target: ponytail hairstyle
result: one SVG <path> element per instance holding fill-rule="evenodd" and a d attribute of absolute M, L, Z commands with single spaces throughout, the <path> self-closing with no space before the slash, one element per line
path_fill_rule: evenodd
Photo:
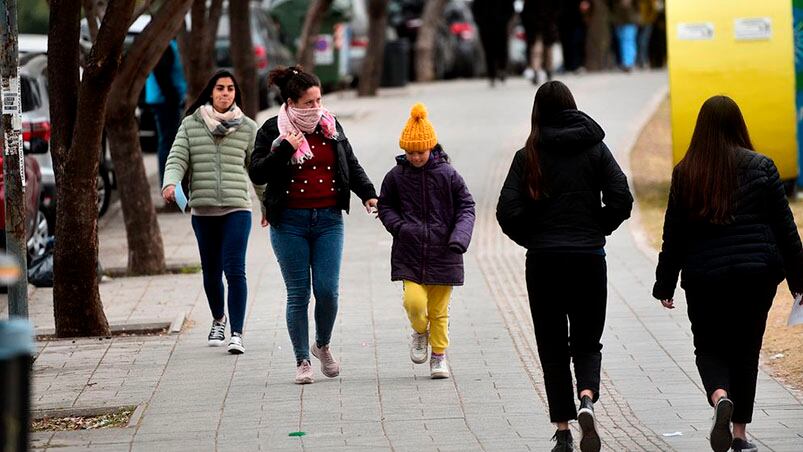
<path fill-rule="evenodd" d="M 297 102 L 304 94 L 308 89 L 314 86 L 320 87 L 321 83 L 319 79 L 316 75 L 305 72 L 300 64 L 286 68 L 281 66 L 269 72 L 268 77 L 269 86 L 275 86 L 279 88 L 281 98 L 285 104 L 290 100 Z"/>
<path fill-rule="evenodd" d="M 577 108 L 573 95 L 567 86 L 559 81 L 549 81 L 541 86 L 536 93 L 533 106 L 531 120 L 531 131 L 525 145 L 525 152 L 527 164 L 526 186 L 528 193 L 533 200 L 544 198 L 546 190 L 544 178 L 541 168 L 539 153 L 540 130 L 542 126 L 553 123 L 558 115 L 564 111 Z"/>
<path fill-rule="evenodd" d="M 726 224 L 732 222 L 732 213 L 736 203 L 732 195 L 737 186 L 735 151 L 739 148 L 754 150 L 747 127 L 738 105 L 729 97 L 720 95 L 709 98 L 701 107 L 687 153 L 675 168 L 672 184 L 682 206 L 688 210 L 691 219 L 708 221 L 714 224 Z"/>
<path fill-rule="evenodd" d="M 229 70 L 222 69 L 215 72 L 209 80 L 206 85 L 197 97 L 187 109 L 185 113 L 185 117 L 193 114 L 201 106 L 212 103 L 212 93 L 218 80 L 225 77 L 231 78 L 235 89 L 234 105 L 236 105 L 242 109 L 242 97 L 240 88 L 234 75 Z"/>

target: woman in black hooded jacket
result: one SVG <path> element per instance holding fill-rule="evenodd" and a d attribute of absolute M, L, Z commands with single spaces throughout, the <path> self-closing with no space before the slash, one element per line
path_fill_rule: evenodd
<path fill-rule="evenodd" d="M 541 86 L 535 97 L 532 116 L 532 130 L 525 147 L 517 152 L 501 192 L 497 208 L 497 219 L 504 233 L 520 245 L 527 248 L 526 280 L 539 356 L 543 370 L 551 421 L 557 425 L 555 452 L 573 451 L 573 443 L 567 422 L 577 417 L 583 433 L 580 446 L 582 451 L 600 451 L 600 440 L 595 427 L 593 405 L 599 397 L 601 359 L 601 339 L 605 318 L 607 291 L 607 279 L 604 246 L 606 237 L 629 217 L 633 200 L 624 174 L 603 142 L 604 132 L 596 122 L 577 108 L 572 94 L 562 82 L 550 81 Z M 573 360 L 580 408 L 579 415 L 575 404 L 569 359 Z"/>
<path fill-rule="evenodd" d="M 709 443 L 714 451 L 756 451 L 757 447 L 746 439 L 746 424 L 751 422 L 756 386 L 759 354 L 768 314 L 779 283 L 786 277 L 790 290 L 795 294 L 803 293 L 803 247 L 776 168 L 772 160 L 754 151 L 741 111 L 733 99 L 716 95 L 705 102 L 700 111 L 687 153 L 674 169 L 664 226 L 663 245 L 659 258 L 653 295 L 668 309 L 674 308 L 673 297 L 679 274 L 682 270 L 681 286 L 685 289 L 688 313 L 694 339 L 696 362 L 709 402 L 715 408 Z"/>

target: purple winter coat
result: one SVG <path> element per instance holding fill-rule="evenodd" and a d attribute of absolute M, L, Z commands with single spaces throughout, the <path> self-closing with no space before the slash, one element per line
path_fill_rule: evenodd
<path fill-rule="evenodd" d="M 446 285 L 456 286 L 464 283 L 463 255 L 469 246 L 475 220 L 474 201 L 467 188 L 463 179 L 449 162 L 446 154 L 438 145 L 432 152 L 429 161 L 421 168 L 414 168 L 403 155 L 396 157 L 397 165 L 387 173 L 383 182 L 378 203 L 379 218 L 393 237 L 391 261 L 391 277 L 392 281 L 407 280 L 421 284 Z"/>

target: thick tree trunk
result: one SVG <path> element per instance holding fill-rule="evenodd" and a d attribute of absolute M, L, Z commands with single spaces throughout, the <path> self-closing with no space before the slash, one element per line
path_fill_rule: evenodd
<path fill-rule="evenodd" d="M 80 11 L 80 2 L 69 0 L 52 0 L 50 6 L 49 53 L 48 77 L 50 81 L 51 117 L 55 118 L 51 141 L 51 150 L 55 163 L 57 187 L 57 202 L 56 243 L 54 255 L 54 311 L 56 334 L 60 337 L 100 335 L 109 335 L 109 329 L 98 290 L 99 276 L 97 270 L 98 253 L 96 185 L 106 102 L 118 67 L 123 42 L 134 7 L 135 0 L 112 0 L 109 4 L 79 86 L 78 77 L 78 46 Z M 73 99 L 77 91 L 77 102 Z"/>
<path fill-rule="evenodd" d="M 368 0 L 369 25 L 368 36 L 368 45 L 362 65 L 358 89 L 358 96 L 375 96 L 377 92 L 382 76 L 385 46 L 385 36 L 388 19 L 388 6 L 389 0 Z"/>
<path fill-rule="evenodd" d="M 591 71 L 595 71 L 604 70 L 611 66 L 611 46 L 610 23 L 609 19 L 610 13 L 606 0 L 592 0 L 592 12 L 588 26 L 588 32 L 586 42 L 586 68 Z"/>
<path fill-rule="evenodd" d="M 422 24 L 419 30 L 416 42 L 415 57 L 416 81 L 431 81 L 435 79 L 435 72 L 434 65 L 436 56 L 435 53 L 435 46 L 436 32 L 439 22 L 442 18 L 446 3 L 446 0 L 430 0 L 426 2 L 422 18 Z"/>
<path fill-rule="evenodd" d="M 186 64 L 188 87 L 187 97 L 190 102 L 201 92 L 212 74 L 216 65 L 214 58 L 214 46 L 218 25 L 222 11 L 223 0 L 212 0 L 208 9 L 206 5 L 207 0 L 194 0 L 191 10 L 191 28 L 181 47 L 182 53 L 182 59 Z"/>
<path fill-rule="evenodd" d="M 309 7 L 306 15 L 299 42 L 299 47 L 297 53 L 297 61 L 305 70 L 310 73 L 314 71 L 314 45 L 317 38 L 324 15 L 328 11 L 334 0 L 313 0 Z"/>
<path fill-rule="evenodd" d="M 230 0 L 229 5 L 230 35 L 230 49 L 235 70 L 242 96 L 244 113 L 251 118 L 256 118 L 260 103 L 253 43 L 251 37 L 249 0 Z"/>
<path fill-rule="evenodd" d="M 193 0 L 175 0 L 162 5 L 146 28 L 137 38 L 125 56 L 121 69 L 112 86 L 115 95 L 109 98 L 106 127 L 118 184 L 126 230 L 128 250 L 128 273 L 138 275 L 163 273 L 165 269 L 163 242 L 153 202 L 150 195 L 150 188 L 143 162 L 134 114 L 138 99 L 148 75 L 158 62 L 170 41 L 180 30 L 185 15 Z"/>

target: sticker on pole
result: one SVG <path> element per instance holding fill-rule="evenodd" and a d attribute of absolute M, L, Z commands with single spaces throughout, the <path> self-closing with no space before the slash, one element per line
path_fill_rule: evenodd
<path fill-rule="evenodd" d="M 767 40 L 772 39 L 772 19 L 769 17 L 760 17 L 756 18 L 740 18 L 734 20 L 734 33 L 736 41 L 744 41 Z"/>
<path fill-rule="evenodd" d="M 19 79 L 16 77 L 4 78 L 0 82 L 0 88 L 2 99 L 2 114 L 14 114 L 21 113 L 20 104 L 20 98 Z"/>
<path fill-rule="evenodd" d="M 694 41 L 713 40 L 715 29 L 713 23 L 707 22 L 703 22 L 701 23 L 679 23 L 677 26 L 677 37 L 679 40 Z"/>
<path fill-rule="evenodd" d="M 314 43 L 314 61 L 316 65 L 330 65 L 334 63 L 334 53 L 333 36 L 330 34 L 322 34 L 318 35 Z"/>

